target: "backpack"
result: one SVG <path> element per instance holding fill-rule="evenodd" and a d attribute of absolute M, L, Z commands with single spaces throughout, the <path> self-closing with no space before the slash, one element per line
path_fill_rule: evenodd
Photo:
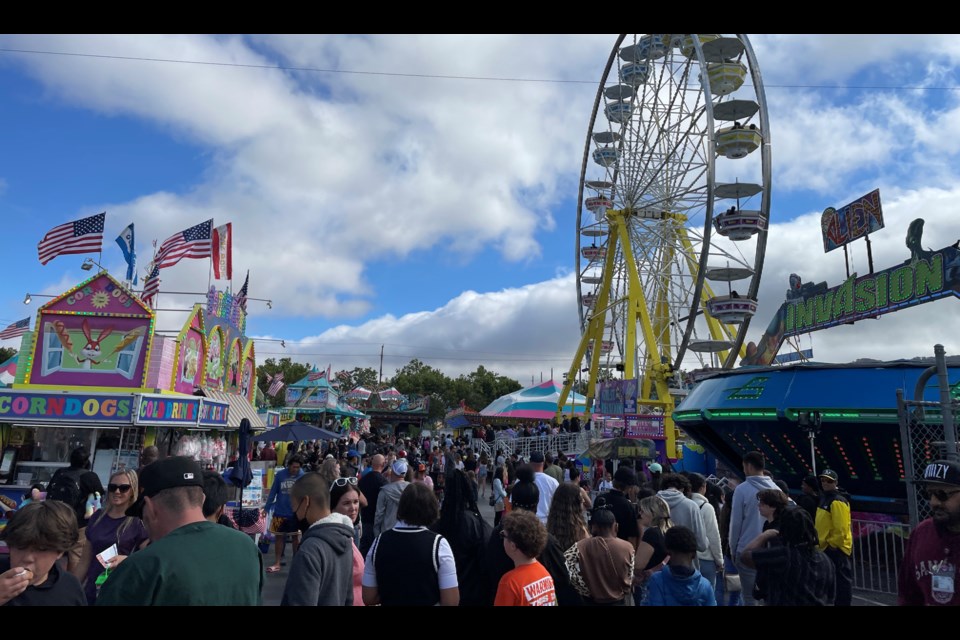
<path fill-rule="evenodd" d="M 56 500 L 66 503 L 77 513 L 79 522 L 83 521 L 86 497 L 82 493 L 79 482 L 83 469 L 60 469 L 54 475 L 48 485 L 46 500 Z"/>

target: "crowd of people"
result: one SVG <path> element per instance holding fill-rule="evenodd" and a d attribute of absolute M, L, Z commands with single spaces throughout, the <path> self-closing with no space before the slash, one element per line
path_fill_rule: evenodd
<path fill-rule="evenodd" d="M 291 565 L 282 596 L 282 605 L 647 606 L 850 605 L 852 595 L 850 503 L 832 469 L 806 479 L 795 502 L 783 482 L 772 477 L 758 451 L 743 457 L 744 481 L 717 484 L 696 473 L 674 473 L 654 463 L 636 468 L 626 463 L 608 471 L 594 488 L 560 452 L 533 451 L 526 460 L 514 455 L 478 456 L 469 443 L 446 438 L 417 442 L 373 437 L 354 443 L 305 444 L 291 447 L 276 472 L 267 502 L 276 543 L 272 565 L 226 507 L 229 491 L 224 478 L 184 456 L 156 460 L 145 450 L 139 471 L 121 470 L 110 477 L 103 504 L 93 512 L 59 499 L 25 500 L 1 534 L 11 552 L 0 560 L 0 605 L 260 605 L 266 573 L 276 572 L 285 556 Z M 928 466 L 924 477 L 933 514 L 910 538 L 899 579 L 901 604 L 960 604 L 947 574 L 960 560 L 960 462 L 939 461 Z M 72 479 L 90 484 L 81 450 Z M 485 498 L 495 511 L 492 523 L 478 507 Z M 271 445 L 257 452 L 260 459 L 276 459 L 276 450 Z"/>

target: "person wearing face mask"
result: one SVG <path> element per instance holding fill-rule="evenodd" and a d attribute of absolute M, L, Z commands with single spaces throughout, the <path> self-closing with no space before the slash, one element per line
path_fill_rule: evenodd
<path fill-rule="evenodd" d="M 354 528 L 350 517 L 336 512 L 331 512 L 331 496 L 329 483 L 319 473 L 311 472 L 298 479 L 289 492 L 302 538 L 299 550 L 294 556 L 281 603 L 282 606 L 352 606 L 354 602 L 353 577 L 353 546 Z"/>

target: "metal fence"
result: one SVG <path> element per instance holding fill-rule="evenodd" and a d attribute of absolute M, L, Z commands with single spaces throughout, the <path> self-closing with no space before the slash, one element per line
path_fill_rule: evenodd
<path fill-rule="evenodd" d="M 904 550 L 911 528 L 909 524 L 868 520 L 852 520 L 853 546 L 852 559 L 854 588 L 866 591 L 896 595 L 899 566 L 904 554 Z"/>
<path fill-rule="evenodd" d="M 474 441 L 478 452 L 486 452 L 489 457 L 495 457 L 497 450 L 501 450 L 505 456 L 515 453 L 527 459 L 532 451 L 550 452 L 556 455 L 561 452 L 568 456 L 581 454 L 587 449 L 593 432 L 582 432 L 551 435 L 546 435 L 530 437 L 511 437 L 499 434 L 493 443 L 488 443 L 478 440 Z"/>

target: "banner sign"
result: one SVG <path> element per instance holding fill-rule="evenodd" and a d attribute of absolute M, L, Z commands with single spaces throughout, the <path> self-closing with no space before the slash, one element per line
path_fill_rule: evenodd
<path fill-rule="evenodd" d="M 830 207 L 825 209 L 821 217 L 821 227 L 825 253 L 841 247 L 856 239 L 863 237 L 884 227 L 879 188 L 853 202 L 837 209 Z"/>
<path fill-rule="evenodd" d="M 631 438 L 664 438 L 665 417 L 661 415 L 634 415 L 625 417 L 625 428 L 623 433 L 624 437 Z"/>
<path fill-rule="evenodd" d="M 229 404 L 211 400 L 204 398 L 201 405 L 199 422 L 200 426 L 215 427 L 220 427 L 224 428 L 228 426 Z"/>
<path fill-rule="evenodd" d="M 785 301 L 772 319 L 759 343 L 749 343 L 740 365 L 768 365 L 773 362 L 781 345 L 786 338 L 882 315 L 947 297 L 960 297 L 960 250 L 952 245 L 936 251 L 924 250 L 921 244 L 923 220 L 919 219 L 911 223 L 906 241 L 912 256 L 898 265 L 875 273 L 858 277 L 854 274 L 842 284 L 828 289 L 819 288 Z"/>
<path fill-rule="evenodd" d="M 199 418 L 201 401 L 199 397 L 182 398 L 169 396 L 142 394 L 136 424 L 163 425 L 179 425 L 188 424 L 197 425 Z"/>
<path fill-rule="evenodd" d="M 133 394 L 117 395 L 104 395 L 77 393 L 37 393 L 9 390 L 0 390 L 0 422 L 39 422 L 102 423 L 129 424 L 133 422 L 134 398 Z"/>
<path fill-rule="evenodd" d="M 595 413 L 607 415 L 637 414 L 638 379 L 629 380 L 609 380 L 601 382 L 598 386 L 597 395 L 598 402 L 594 409 Z"/>

